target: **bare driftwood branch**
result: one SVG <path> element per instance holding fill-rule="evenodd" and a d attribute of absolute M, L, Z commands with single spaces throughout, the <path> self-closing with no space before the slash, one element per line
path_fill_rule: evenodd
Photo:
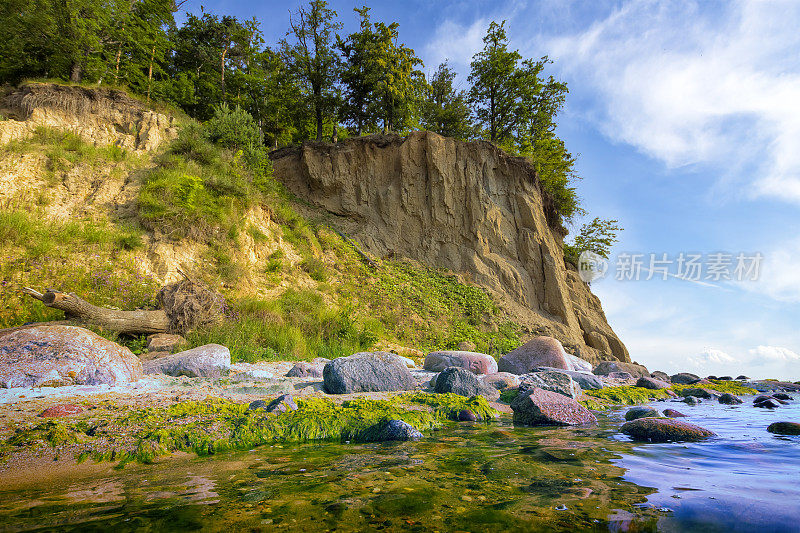
<path fill-rule="evenodd" d="M 357 243 L 348 237 L 343 233 L 337 229 L 333 228 L 336 233 L 346 242 L 351 245 L 364 262 L 373 268 L 377 269 L 379 265 L 371 258 L 367 254 L 361 250 Z"/>
<path fill-rule="evenodd" d="M 161 333 L 167 331 L 169 327 L 169 320 L 164 310 L 147 310 L 123 311 L 94 306 L 72 293 L 66 293 L 49 289 L 45 293 L 41 293 L 31 288 L 25 287 L 22 292 L 40 301 L 48 307 L 65 311 L 67 319 L 98 326 L 120 333 L 139 334 Z"/>

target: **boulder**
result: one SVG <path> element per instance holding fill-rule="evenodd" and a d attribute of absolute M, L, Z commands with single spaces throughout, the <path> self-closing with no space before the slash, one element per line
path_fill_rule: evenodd
<path fill-rule="evenodd" d="M 648 377 L 641 377 L 636 381 L 636 386 L 648 389 L 655 390 L 670 388 L 671 384 L 654 378 Z"/>
<path fill-rule="evenodd" d="M 723 393 L 718 399 L 718 403 L 729 405 L 742 404 L 743 402 L 741 399 L 734 395 L 729 393 Z"/>
<path fill-rule="evenodd" d="M 513 419 L 516 424 L 529 425 L 551 425 L 566 426 L 592 424 L 597 422 L 596 417 L 587 409 L 581 405 L 575 400 L 565 395 L 537 388 L 528 389 L 521 393 L 512 401 Z"/>
<path fill-rule="evenodd" d="M 640 418 L 621 425 L 621 432 L 631 436 L 634 440 L 647 442 L 698 441 L 714 435 L 711 431 L 696 425 L 671 419 L 659 418 Z"/>
<path fill-rule="evenodd" d="M 52 326 L 38 326 L 17 330 L 0 337 L 0 388 L 81 385 L 115 384 L 136 381 L 142 377 L 142 363 L 129 349 L 106 339 L 86 329 L 74 326 L 56 325 Z"/>
<path fill-rule="evenodd" d="M 627 372 L 611 372 L 604 377 L 619 380 L 630 381 L 636 378 Z"/>
<path fill-rule="evenodd" d="M 441 351 L 430 353 L 426 356 L 423 367 L 427 371 L 440 372 L 449 367 L 459 367 L 467 369 L 476 374 L 492 374 L 498 372 L 498 364 L 492 356 L 481 353 L 465 351 Z"/>
<path fill-rule="evenodd" d="M 524 390 L 537 388 L 558 393 L 574 399 L 579 397 L 582 393 L 581 387 L 568 375 L 562 372 L 554 371 L 544 371 L 525 374 L 520 377 L 520 394 L 524 394 Z"/>
<path fill-rule="evenodd" d="M 567 370 L 575 370 L 561 343 L 556 338 L 541 336 L 530 340 L 522 346 L 501 357 L 498 362 L 498 370 L 519 375 L 528 373 L 539 367 L 543 366 Z"/>
<path fill-rule="evenodd" d="M 678 373 L 670 377 L 670 381 L 675 384 L 693 384 L 700 381 L 700 377 L 696 375 L 689 373 Z"/>
<path fill-rule="evenodd" d="M 468 409 L 464 409 L 459 412 L 457 417 L 459 421 L 477 422 L 481 420 L 479 416 L 472 411 Z"/>
<path fill-rule="evenodd" d="M 686 388 L 679 391 L 679 395 L 684 397 L 691 396 L 704 399 L 708 399 L 720 396 L 718 392 L 706 388 L 696 387 Z"/>
<path fill-rule="evenodd" d="M 505 372 L 496 372 L 498 373 L 489 374 L 481 378 L 484 384 L 488 386 L 493 387 L 498 390 L 503 390 L 509 388 L 514 388 L 520 386 L 520 379 L 517 375 Z"/>
<path fill-rule="evenodd" d="M 676 410 L 672 409 L 665 409 L 662 414 L 666 417 L 673 418 L 685 417 L 688 416 Z"/>
<path fill-rule="evenodd" d="M 286 373 L 286 377 L 318 378 L 322 378 L 323 374 L 323 370 L 326 363 L 316 363 L 303 361 L 299 361 Z"/>
<path fill-rule="evenodd" d="M 572 371 L 557 369 L 546 367 L 540 367 L 535 371 L 556 371 L 568 375 L 584 390 L 593 390 L 605 388 L 605 385 L 599 377 L 593 374 L 577 371 Z"/>
<path fill-rule="evenodd" d="M 180 335 L 163 333 L 159 333 L 148 336 L 148 341 L 147 348 L 148 352 L 167 352 L 171 353 L 179 346 L 186 340 Z"/>
<path fill-rule="evenodd" d="M 326 364 L 323 370 L 324 390 L 330 394 L 343 394 L 359 392 L 397 391 L 414 389 L 417 383 L 404 363 L 393 354 L 385 352 L 362 352 L 349 356 L 335 359 Z"/>
<path fill-rule="evenodd" d="M 402 441 L 419 440 L 424 436 L 417 429 L 405 421 L 395 419 L 383 421 L 368 429 L 358 440 L 369 442 Z"/>
<path fill-rule="evenodd" d="M 683 402 L 687 404 L 687 405 L 694 406 L 702 402 L 701 401 L 701 400 L 694 396 L 688 396 L 683 399 Z"/>
<path fill-rule="evenodd" d="M 468 397 L 480 395 L 490 399 L 495 399 L 499 398 L 499 392 L 496 388 L 487 386 L 480 381 L 477 376 L 467 369 L 460 367 L 448 367 L 436 377 L 434 391 L 438 393 L 452 393 Z"/>
<path fill-rule="evenodd" d="M 625 414 L 625 420 L 630 421 L 642 418 L 651 417 L 659 418 L 663 416 L 658 410 L 651 407 L 643 406 L 637 406 L 629 409 Z"/>
<path fill-rule="evenodd" d="M 650 372 L 644 366 L 633 363 L 627 363 L 619 361 L 612 360 L 608 361 L 602 361 L 596 365 L 592 372 L 596 375 L 608 375 L 614 372 L 626 372 L 637 378 L 642 377 L 650 377 Z"/>
<path fill-rule="evenodd" d="M 794 422 L 789 422 L 783 421 L 773 423 L 768 426 L 767 431 L 771 433 L 783 435 L 800 435 L 800 423 Z"/>
<path fill-rule="evenodd" d="M 775 408 L 780 407 L 781 404 L 780 401 L 771 396 L 760 395 L 753 400 L 754 407 L 765 408 Z"/>
<path fill-rule="evenodd" d="M 661 371 L 655 371 L 651 373 L 650 377 L 664 382 L 669 383 L 671 382 L 670 376 L 666 373 Z"/>
<path fill-rule="evenodd" d="M 777 392 L 772 394 L 772 397 L 779 400 L 785 400 L 783 401 L 793 400 L 793 397 L 785 393 L 781 392 Z"/>
<path fill-rule="evenodd" d="M 724 376 L 720 376 L 718 379 L 718 380 L 723 381 L 731 381 L 734 379 L 730 376 L 726 375 Z"/>
<path fill-rule="evenodd" d="M 581 358 L 574 355 L 568 353 L 567 356 L 568 360 L 572 363 L 574 370 L 579 372 L 592 373 L 593 368 L 592 364 L 585 360 Z"/>
<path fill-rule="evenodd" d="M 470 341 L 462 341 L 457 345 L 457 349 L 460 351 L 473 352 L 477 349 L 476 344 Z"/>
<path fill-rule="evenodd" d="M 230 368 L 231 360 L 230 352 L 227 347 L 217 344 L 208 344 L 180 352 L 161 358 L 144 362 L 145 373 L 150 374 L 161 373 L 172 376 L 202 377 L 215 379 L 227 374 Z"/>
<path fill-rule="evenodd" d="M 736 380 L 749 380 L 750 378 L 744 375 L 741 375 L 737 376 Z"/>

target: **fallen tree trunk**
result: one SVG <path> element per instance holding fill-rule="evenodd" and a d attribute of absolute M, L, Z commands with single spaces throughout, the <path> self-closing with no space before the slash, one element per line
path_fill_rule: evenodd
<path fill-rule="evenodd" d="M 94 306 L 72 293 L 66 293 L 49 289 L 44 294 L 26 287 L 22 292 L 40 301 L 48 307 L 64 311 L 68 319 L 94 325 L 120 333 L 135 334 L 163 333 L 169 329 L 169 320 L 164 310 L 147 310 L 123 311 Z"/>

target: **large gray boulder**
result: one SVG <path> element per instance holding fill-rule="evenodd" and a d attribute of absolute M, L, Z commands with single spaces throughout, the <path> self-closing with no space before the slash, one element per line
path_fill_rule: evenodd
<path fill-rule="evenodd" d="M 496 388 L 486 385 L 479 380 L 477 376 L 468 370 L 460 367 L 448 367 L 436 377 L 434 391 L 438 393 L 452 393 L 468 397 L 480 395 L 490 399 L 495 399 L 499 398 L 499 392 Z"/>
<path fill-rule="evenodd" d="M 424 436 L 415 427 L 404 421 L 396 419 L 382 421 L 368 429 L 358 436 L 358 440 L 364 442 L 408 441 L 421 439 Z"/>
<path fill-rule="evenodd" d="M 490 374 L 498 372 L 497 361 L 490 355 L 476 352 L 464 351 L 439 351 L 429 353 L 425 359 L 423 367 L 427 371 L 440 372 L 449 367 L 458 367 L 465 368 L 476 374 Z"/>
<path fill-rule="evenodd" d="M 115 384 L 136 381 L 142 377 L 142 363 L 129 349 L 102 337 L 86 329 L 74 326 L 55 325 L 51 326 L 37 326 L 15 331 L 0 337 L 0 388 L 82 385 Z"/>
<path fill-rule="evenodd" d="M 694 384 L 702 379 L 698 376 L 690 373 L 678 373 L 670 377 L 670 382 L 677 384 Z"/>
<path fill-rule="evenodd" d="M 592 424 L 597 422 L 596 418 L 590 411 L 568 396 L 545 390 L 535 388 L 523 391 L 512 401 L 513 419 L 516 424 L 531 425 L 551 425 L 566 426 Z"/>
<path fill-rule="evenodd" d="M 361 392 L 395 391 L 410 390 L 414 389 L 417 383 L 403 361 L 393 354 L 386 352 L 361 352 L 350 356 L 335 359 L 326 364 L 323 371 L 324 390 L 330 394 L 343 394 Z"/>
<path fill-rule="evenodd" d="M 558 393 L 569 397 L 573 399 L 579 397 L 582 393 L 581 387 L 568 375 L 562 372 L 556 371 L 544 371 L 525 374 L 520 377 L 521 383 L 519 387 L 521 395 L 525 390 L 537 388 Z"/>
<path fill-rule="evenodd" d="M 626 372 L 635 378 L 646 377 L 650 378 L 650 373 L 645 366 L 636 364 L 610 360 L 612 361 L 602 361 L 594 368 L 593 373 L 597 375 L 608 375 L 617 372 Z"/>
<path fill-rule="evenodd" d="M 173 376 L 202 377 L 209 378 L 218 378 L 228 373 L 231 363 L 231 355 L 227 347 L 217 344 L 208 344 L 157 359 L 144 362 L 144 369 L 146 374 L 155 374 L 160 373 Z"/>
<path fill-rule="evenodd" d="M 572 363 L 575 371 L 581 372 L 592 373 L 593 369 L 592 364 L 585 360 L 579 357 L 572 355 L 568 353 L 567 356 L 568 360 Z"/>
<path fill-rule="evenodd" d="M 549 367 L 566 370 L 574 370 L 574 367 L 562 345 L 556 338 L 541 336 L 530 340 L 522 346 L 501 357 L 498 362 L 498 371 L 507 372 L 519 375 L 529 373 L 539 367 Z"/>
<path fill-rule="evenodd" d="M 670 383 L 665 382 L 655 378 L 649 377 L 641 377 L 637 380 L 636 385 L 638 387 L 645 388 L 653 390 L 664 389 L 671 387 Z"/>
<path fill-rule="evenodd" d="M 553 371 L 560 372 L 569 376 L 584 390 L 592 390 L 601 389 L 606 386 L 600 377 L 593 374 L 579 371 L 572 371 L 557 369 L 546 367 L 541 367 L 536 371 Z"/>

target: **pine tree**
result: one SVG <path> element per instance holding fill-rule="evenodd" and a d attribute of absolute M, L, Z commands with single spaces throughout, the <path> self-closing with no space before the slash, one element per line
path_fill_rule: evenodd
<path fill-rule="evenodd" d="M 421 107 L 421 122 L 424 127 L 441 135 L 464 140 L 472 138 L 475 134 L 475 129 L 471 121 L 471 110 L 467 101 L 466 91 L 457 91 L 453 86 L 456 75 L 455 71 L 444 61 L 428 81 L 425 88 L 423 101 Z"/>

